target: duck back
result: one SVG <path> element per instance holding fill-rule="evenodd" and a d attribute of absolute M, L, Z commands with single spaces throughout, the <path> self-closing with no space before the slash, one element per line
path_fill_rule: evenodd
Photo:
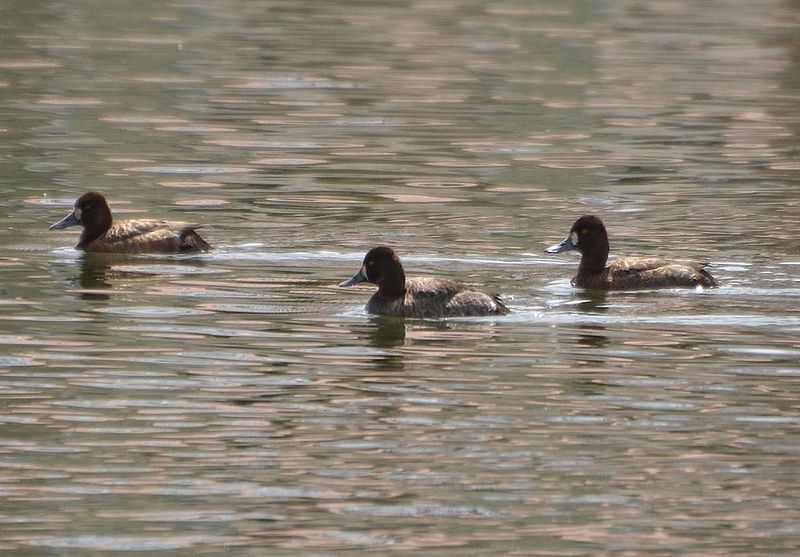
<path fill-rule="evenodd" d="M 471 290 L 451 280 L 431 277 L 406 278 L 405 291 L 402 295 L 388 296 L 379 291 L 369 300 L 366 310 L 371 313 L 409 317 L 462 317 L 492 315 L 503 315 L 509 313 L 509 309 L 496 297 L 479 291 Z"/>
<path fill-rule="evenodd" d="M 209 251 L 211 247 L 196 231 L 197 226 L 187 226 L 179 230 L 179 251 L 184 252 Z"/>
<path fill-rule="evenodd" d="M 664 259 L 659 257 L 629 257 L 613 261 L 599 273 L 581 273 L 581 268 L 572 281 L 575 286 L 589 289 L 608 290 L 629 290 L 680 287 L 716 287 L 718 283 L 705 267 L 706 263 L 677 261 Z"/>
<path fill-rule="evenodd" d="M 205 251 L 211 248 L 195 231 L 195 226 L 188 226 L 175 230 L 167 221 L 144 219 L 125 221 L 113 224 L 107 232 L 89 243 L 85 247 L 86 251 L 92 252 L 121 253 L 171 253 L 180 252 Z"/>

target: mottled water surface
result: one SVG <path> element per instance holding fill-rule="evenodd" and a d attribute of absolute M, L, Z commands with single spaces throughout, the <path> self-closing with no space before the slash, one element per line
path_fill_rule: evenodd
<path fill-rule="evenodd" d="M 202 555 L 296 555 L 787 556 L 800 554 L 800 78 L 800 4 L 795 1 L 656 1 L 433 0 L 345 1 L 146 0 L 125 4 L 104 1 L 6 0 L 0 7 L 0 549 L 3 556 Z M 407 321 L 364 314 L 372 287 L 336 288 L 357 270 L 365 252 L 378 242 L 394 245 L 410 274 L 443 274 L 503 295 L 515 313 L 507 317 Z M 589 211 L 605 217 L 614 255 L 644 253 L 711 261 L 721 289 L 591 294 L 570 287 L 576 255 L 544 256 L 542 249 L 564 238 L 575 218 Z M 105 191 L 118 218 L 151 217 L 201 223 L 214 252 L 194 256 L 97 257 L 74 251 L 78 230 L 48 231 L 82 192 Z"/>

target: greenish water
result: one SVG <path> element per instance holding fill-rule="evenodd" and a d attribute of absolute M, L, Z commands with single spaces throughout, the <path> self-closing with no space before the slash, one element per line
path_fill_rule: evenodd
<path fill-rule="evenodd" d="M 146 1 L 133 3 L 9 0 L 0 7 L 0 413 L 0 552 L 4 555 L 625 555 L 794 555 L 800 552 L 800 247 L 798 18 L 797 2 L 679 2 L 411 1 L 364 2 Z M 569 286 L 577 258 L 542 255 L 586 211 L 605 217 L 614 255 L 644 253 L 709 260 L 722 288 L 704 292 L 670 290 L 590 296 Z M 372 289 L 335 286 L 357 270 L 364 253 L 379 242 L 395 246 L 409 274 L 441 274 L 503 294 L 514 312 L 510 317 L 442 320 L 381 319 L 362 312 Z M 99 257 L 76 253 L 77 231 L 47 231 L 81 193 L 95 189 L 107 194 L 117 217 L 153 217 L 201 223 L 214 252 L 197 256 Z"/>

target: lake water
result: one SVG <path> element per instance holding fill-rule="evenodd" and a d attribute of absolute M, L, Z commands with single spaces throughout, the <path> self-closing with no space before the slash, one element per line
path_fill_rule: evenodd
<path fill-rule="evenodd" d="M 798 555 L 800 544 L 800 6 L 796 1 L 504 1 L 436 0 L 339 1 L 149 0 L 132 3 L 6 0 L 0 8 L 0 207 L 0 553 L 11 556 L 84 555 L 587 555 Z M 614 255 L 644 253 L 708 260 L 722 287 L 711 291 L 671 290 L 591 296 L 568 285 L 578 263 L 575 255 L 544 256 L 543 248 L 564 238 L 574 218 L 590 211 L 605 217 Z M 394 245 L 410 274 L 443 275 L 501 293 L 515 312 L 508 317 L 409 321 L 365 315 L 363 307 L 373 287 L 340 289 L 370 246 Z M 78 230 L 47 231 L 89 189 L 106 193 L 118 218 L 146 216 L 201 223 L 214 252 L 197 256 L 89 257 L 74 250 Z"/>

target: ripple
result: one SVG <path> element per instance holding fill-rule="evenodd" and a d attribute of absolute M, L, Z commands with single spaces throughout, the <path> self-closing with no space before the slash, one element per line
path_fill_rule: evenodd
<path fill-rule="evenodd" d="M 499 516 L 498 514 L 490 510 L 478 507 L 451 506 L 413 505 L 346 505 L 341 507 L 342 511 L 350 513 L 384 517 L 455 517 L 466 518 Z"/>
<path fill-rule="evenodd" d="M 736 416 L 734 421 L 758 424 L 782 425 L 787 424 L 800 425 L 800 416 L 787 416 L 784 415 L 780 416 Z"/>
<path fill-rule="evenodd" d="M 424 188 L 432 188 L 436 189 L 447 188 L 472 188 L 478 186 L 477 182 L 465 181 L 428 180 L 414 180 L 406 182 L 406 184 L 413 187 Z"/>
<path fill-rule="evenodd" d="M 202 535 L 198 534 L 188 535 L 171 535 L 162 533 L 157 537 L 132 536 L 86 535 L 55 537 L 32 537 L 18 538 L 21 542 L 31 546 L 65 549 L 83 549 L 99 551 L 162 551 L 191 548 L 196 545 L 213 543 L 222 546 L 235 543 L 238 539 L 231 536 Z"/>
<path fill-rule="evenodd" d="M 76 199 L 72 198 L 53 198 L 45 196 L 40 197 L 28 197 L 23 200 L 23 203 L 47 206 L 56 206 L 71 207 Z"/>
<path fill-rule="evenodd" d="M 568 160 L 548 161 L 542 159 L 539 165 L 544 168 L 557 169 L 563 169 L 567 170 L 572 169 L 595 169 L 604 168 L 606 165 L 600 162 L 580 162 Z M 518 157 L 514 159 L 516 160 L 522 161 L 537 160 L 524 157 Z"/>
<path fill-rule="evenodd" d="M 427 162 L 426 165 L 435 167 L 454 168 L 494 168 L 510 166 L 510 163 L 490 161 L 475 161 L 452 159 L 454 160 L 444 160 Z"/>
<path fill-rule="evenodd" d="M 323 89 L 353 89 L 358 88 L 354 83 L 343 81 L 336 81 L 325 78 L 319 78 L 307 76 L 272 76 L 256 79 L 251 79 L 227 86 L 234 89 L 260 89 L 271 90 L 275 89 L 284 90 Z"/>
<path fill-rule="evenodd" d="M 163 181 L 156 183 L 160 186 L 174 188 L 197 189 L 218 188 L 222 186 L 222 184 L 218 182 L 198 181 Z"/>
<path fill-rule="evenodd" d="M 98 515 L 104 518 L 109 518 L 131 520 L 139 522 L 155 522 L 159 523 L 172 522 L 226 523 L 238 520 L 277 521 L 284 520 L 286 515 L 276 515 L 257 512 L 241 512 L 224 509 L 207 508 L 202 510 L 183 510 L 175 509 L 163 511 L 154 510 L 138 512 L 132 511 L 121 512 L 113 511 L 99 511 Z"/>
<path fill-rule="evenodd" d="M 71 384 L 100 389 L 113 390 L 128 390 L 141 391 L 164 390 L 178 390 L 198 388 L 206 388 L 210 386 L 220 386 L 219 382 L 210 382 L 162 378 L 141 379 L 126 377 L 115 379 L 95 380 L 83 379 L 71 381 Z M 92 431 L 96 433 L 134 433 L 149 432 L 149 430 L 139 431 L 129 428 L 125 429 L 117 428 L 103 428 L 93 427 Z M 164 363 L 172 362 L 176 360 L 157 360 Z M 141 359 L 138 361 L 156 361 L 149 359 Z"/>
<path fill-rule="evenodd" d="M 40 365 L 40 362 L 32 358 L 28 357 L 22 357 L 0 356 L 0 366 L 15 367 Z"/>
<path fill-rule="evenodd" d="M 765 367 L 763 368 L 730 368 L 726 369 L 727 373 L 742 375 L 768 376 L 783 377 L 800 377 L 800 367 L 794 368 L 783 368 Z"/>
<path fill-rule="evenodd" d="M 273 157 L 275 158 L 263 158 L 250 161 L 252 164 L 266 166 L 308 166 L 324 164 L 328 162 L 326 159 L 302 158 Z"/>
<path fill-rule="evenodd" d="M 547 148 L 551 146 L 551 143 L 542 143 L 538 142 L 528 143 L 524 142 L 518 143 L 504 143 L 500 142 L 496 143 L 484 142 L 456 142 L 455 145 L 462 147 L 463 151 L 471 153 L 482 154 L 488 153 L 493 154 L 523 154 L 542 153 Z"/>
<path fill-rule="evenodd" d="M 266 363 L 274 361 L 274 357 L 258 356 L 250 353 L 236 352 L 228 351 L 190 351 L 176 353 L 177 356 L 184 356 L 193 358 L 220 361 L 232 361 L 238 363 L 251 363 L 255 362 L 262 363 Z"/>
<path fill-rule="evenodd" d="M 358 261 L 363 260 L 364 252 L 355 252 L 345 253 L 327 250 L 313 251 L 293 251 L 279 252 L 245 251 L 255 248 L 261 248 L 265 244 L 254 242 L 229 246 L 220 246 L 218 250 L 205 254 L 203 258 L 224 260 L 286 262 L 303 262 L 320 260 L 327 261 L 336 260 L 340 261 L 345 260 Z"/>
<path fill-rule="evenodd" d="M 198 309 L 162 306 L 118 306 L 116 307 L 105 307 L 95 308 L 95 312 L 99 313 L 132 317 L 159 318 L 168 318 L 199 315 L 205 315 L 210 312 Z"/>
<path fill-rule="evenodd" d="M 212 311 L 226 313 L 255 314 L 281 314 L 300 313 L 300 310 L 285 306 L 270 304 L 255 304 L 233 303 L 220 303 L 213 302 L 200 304 L 197 307 Z"/>
<path fill-rule="evenodd" d="M 242 138 L 207 139 L 205 143 L 219 146 L 230 147 L 262 149 L 295 150 L 321 150 L 364 147 L 364 144 L 352 142 L 337 142 L 325 143 L 305 141 L 271 140 Z"/>
<path fill-rule="evenodd" d="M 461 201 L 459 199 L 455 198 L 440 197 L 415 194 L 385 194 L 381 196 L 395 201 L 399 203 L 448 203 Z"/>
<path fill-rule="evenodd" d="M 173 124 L 186 123 L 187 121 L 182 118 L 167 116 L 153 116 L 131 115 L 115 115 L 113 116 L 106 116 L 101 118 L 101 121 L 116 123 L 137 124 Z"/>
<path fill-rule="evenodd" d="M 192 77 L 173 75 L 155 75 L 153 76 L 146 76 L 134 77 L 132 81 L 137 81 L 147 83 L 170 84 L 194 84 L 203 83 L 205 79 L 198 77 Z"/>
<path fill-rule="evenodd" d="M 558 416 L 556 417 L 548 418 L 547 422 L 562 424 L 578 424 L 582 425 L 591 424 L 600 424 L 609 422 L 610 418 L 603 416 Z"/>
<path fill-rule="evenodd" d="M 204 275 L 225 273 L 226 271 L 222 269 L 213 269 L 188 265 L 147 264 L 127 264 L 123 265 L 115 265 L 110 269 L 114 272 L 122 274 L 149 275 L 173 275 L 177 276 L 186 275 Z"/>
<path fill-rule="evenodd" d="M 176 206 L 203 207 L 220 207 L 230 204 L 228 200 L 216 198 L 207 198 L 203 199 L 193 199 L 177 200 L 175 203 Z"/>
<path fill-rule="evenodd" d="M 787 349 L 763 346 L 764 347 L 756 346 L 743 346 L 739 347 L 723 347 L 719 349 L 719 351 L 737 354 L 769 357 L 771 358 L 776 357 L 795 358 L 800 360 L 800 350 L 796 349 Z"/>
<path fill-rule="evenodd" d="M 262 199 L 258 203 L 272 206 L 289 205 L 321 205 L 325 206 L 332 205 L 343 205 L 347 206 L 356 205 L 363 205 L 369 203 L 366 201 L 353 199 L 348 197 L 342 197 L 340 198 L 328 196 L 314 195 L 316 196 L 291 196 L 269 197 Z"/>
<path fill-rule="evenodd" d="M 15 70 L 30 70 L 45 69 L 60 68 L 61 64 L 53 60 L 39 59 L 0 59 L 0 69 Z"/>
<path fill-rule="evenodd" d="M 103 100 L 92 98 L 81 98 L 59 97 L 47 97 L 38 101 L 38 104 L 54 106 L 72 107 L 93 106 L 104 104 Z"/>
<path fill-rule="evenodd" d="M 116 410 L 130 408 L 155 409 L 163 409 L 166 405 L 171 409 L 178 409 L 202 411 L 206 406 L 188 401 L 176 400 L 170 400 L 166 403 L 162 398 L 152 399 L 143 399 L 139 398 L 123 399 L 110 399 L 105 398 L 101 399 L 68 400 L 55 402 L 54 406 L 63 406 L 71 408 L 79 408 L 95 410 L 106 410 L 104 409 Z"/>
<path fill-rule="evenodd" d="M 186 164 L 182 165 L 155 165 L 128 167 L 124 170 L 132 172 L 141 172 L 161 174 L 230 174 L 247 173 L 255 171 L 252 167 L 240 166 L 210 165 L 194 164 Z"/>
<path fill-rule="evenodd" d="M 620 406 L 628 408 L 647 410 L 682 411 L 687 411 L 695 409 L 696 405 L 689 403 L 662 401 L 628 401 L 626 402 L 615 402 Z"/>
<path fill-rule="evenodd" d="M 190 124 L 184 125 L 176 125 L 158 126 L 155 128 L 159 131 L 190 133 L 204 134 L 219 133 L 231 133 L 237 131 L 233 128 L 229 128 L 217 126 Z"/>
<path fill-rule="evenodd" d="M 769 168 L 773 170 L 790 171 L 795 171 L 800 170 L 800 162 L 784 162 L 782 163 L 778 163 L 770 164 Z"/>

